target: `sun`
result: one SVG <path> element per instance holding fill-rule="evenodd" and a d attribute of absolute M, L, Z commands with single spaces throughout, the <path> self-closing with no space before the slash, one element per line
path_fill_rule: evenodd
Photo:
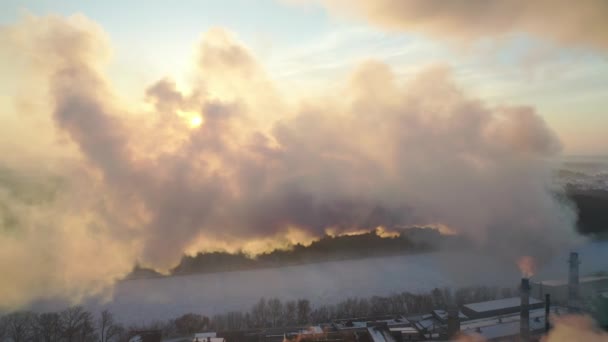
<path fill-rule="evenodd" d="M 189 126 L 192 128 L 196 128 L 202 125 L 203 121 L 203 119 L 201 116 L 197 115 L 190 117 L 189 122 Z"/>
<path fill-rule="evenodd" d="M 194 129 L 200 127 L 205 122 L 204 118 L 200 113 L 193 111 L 187 111 L 178 110 L 177 115 L 186 123 L 189 128 Z"/>

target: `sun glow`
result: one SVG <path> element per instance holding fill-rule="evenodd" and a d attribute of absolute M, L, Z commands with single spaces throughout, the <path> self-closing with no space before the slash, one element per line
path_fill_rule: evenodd
<path fill-rule="evenodd" d="M 189 126 L 192 128 L 196 128 L 202 125 L 203 123 L 203 119 L 201 116 L 197 115 L 196 115 L 189 118 Z"/>
<path fill-rule="evenodd" d="M 177 114 L 188 126 L 190 128 L 194 129 L 200 127 L 205 122 L 204 118 L 201 114 L 201 113 L 194 111 L 189 111 L 177 110 Z"/>

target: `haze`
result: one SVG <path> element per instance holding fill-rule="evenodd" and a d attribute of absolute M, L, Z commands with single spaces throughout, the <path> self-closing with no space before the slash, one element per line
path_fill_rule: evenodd
<path fill-rule="evenodd" d="M 167 274 L 184 256 L 209 251 L 243 252 L 250 256 L 299 244 L 307 245 L 327 234 L 336 236 L 377 229 L 388 233 L 414 226 L 440 227 L 443 233 L 460 236 L 501 264 L 514 266 L 520 256 L 530 256 L 542 266 L 564 251 L 586 242 L 576 231 L 577 209 L 563 194 L 563 185 L 554 179 L 556 167 L 567 155 L 608 155 L 608 3 L 602 0 L 570 1 L 451 2 L 449 7 L 440 1 L 241 1 L 161 3 L 157 2 L 3 1 L 0 7 L 0 272 L 1 309 L 12 310 L 55 298 L 75 304 L 96 296 L 111 300 L 115 283 L 129 274 L 136 264 Z"/>

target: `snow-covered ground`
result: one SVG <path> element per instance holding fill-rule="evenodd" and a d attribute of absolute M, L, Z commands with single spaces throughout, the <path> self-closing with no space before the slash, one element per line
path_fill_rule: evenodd
<path fill-rule="evenodd" d="M 258 270 L 124 281 L 116 285 L 113 300 L 103 305 L 89 303 L 91 309 L 98 310 L 102 306 L 111 309 L 122 322 L 141 323 L 161 319 L 170 319 L 190 311 L 207 315 L 234 310 L 247 310 L 262 297 L 277 297 L 283 300 L 307 298 L 314 304 L 333 303 L 352 296 L 366 297 L 376 295 L 387 295 L 404 291 L 416 292 L 427 291 L 437 287 L 458 287 L 470 285 L 481 285 L 516 286 L 520 276 L 515 264 L 511 266 L 471 253 L 444 252 L 415 255 L 353 260 Z M 582 261 L 581 274 L 608 269 L 608 243 L 590 243 L 579 249 Z M 565 278 L 567 274 L 567 250 L 563 255 L 556 257 L 551 265 L 544 265 L 536 279 Z"/>

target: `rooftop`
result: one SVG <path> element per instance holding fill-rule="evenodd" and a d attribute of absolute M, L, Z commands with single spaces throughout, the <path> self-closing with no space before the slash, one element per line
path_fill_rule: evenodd
<path fill-rule="evenodd" d="M 398 316 L 393 318 L 378 319 L 366 318 L 359 319 L 354 317 L 352 320 L 338 320 L 334 321 L 334 325 L 338 330 L 355 329 L 365 328 L 369 325 L 376 324 L 381 323 L 379 324 L 385 323 L 388 327 L 409 326 L 411 321 L 402 316 Z"/>
<path fill-rule="evenodd" d="M 518 313 L 515 314 L 505 315 L 472 320 L 461 323 L 461 331 L 464 333 L 479 334 L 488 339 L 492 339 L 519 334 L 520 322 L 520 317 Z M 544 328 L 545 320 L 544 308 L 530 310 L 530 331 L 541 330 Z M 567 313 L 567 309 L 560 307 L 551 307 L 551 315 L 559 315 Z"/>
<path fill-rule="evenodd" d="M 498 310 L 502 309 L 519 307 L 521 303 L 520 297 L 510 297 L 512 298 L 507 298 L 489 301 L 467 304 L 463 306 L 475 312 L 484 312 Z M 532 305 L 541 303 L 542 302 L 533 298 L 529 298 L 529 304 Z"/>
<path fill-rule="evenodd" d="M 390 333 L 386 328 L 376 327 L 368 327 L 368 332 L 373 342 L 395 342 L 395 340 Z"/>
<path fill-rule="evenodd" d="M 300 330 L 299 333 L 299 334 L 303 335 L 312 334 L 312 335 L 317 334 L 321 334 L 324 332 L 321 326 L 317 325 L 313 326 L 311 326 L 305 329 Z"/>
<path fill-rule="evenodd" d="M 194 338 L 202 338 L 213 337 L 217 337 L 217 333 L 215 332 L 204 332 L 202 333 L 196 333 L 194 334 Z"/>
<path fill-rule="evenodd" d="M 564 286 L 568 284 L 568 280 L 566 279 L 559 279 L 557 280 L 542 280 L 544 281 L 532 282 L 535 284 L 541 284 L 544 286 Z M 607 280 L 608 282 L 608 276 L 591 276 L 587 277 L 580 277 L 579 279 L 579 283 L 584 283 L 598 281 L 603 280 Z"/>
<path fill-rule="evenodd" d="M 417 331 L 414 327 L 408 326 L 410 327 L 392 327 L 388 329 L 392 332 L 400 332 L 403 334 L 414 334 L 418 333 L 418 329 Z"/>
<path fill-rule="evenodd" d="M 432 311 L 434 315 L 434 316 L 443 321 L 446 321 L 448 317 L 448 313 L 446 310 L 438 309 L 437 309 Z M 460 311 L 458 311 L 458 316 L 460 320 L 464 320 L 468 319 L 468 317 Z"/>

